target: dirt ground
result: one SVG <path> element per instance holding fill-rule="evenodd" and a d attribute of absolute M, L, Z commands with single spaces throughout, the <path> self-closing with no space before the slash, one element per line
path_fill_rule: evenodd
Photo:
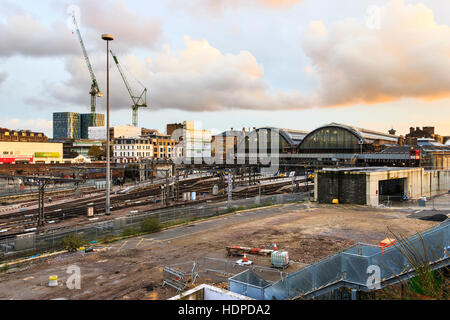
<path fill-rule="evenodd" d="M 208 224 L 196 223 L 197 232 L 191 232 L 192 226 L 180 226 L 176 237 L 159 240 L 153 235 L 125 240 L 105 245 L 105 252 L 95 252 L 86 254 L 82 252 L 64 254 L 19 266 L 0 274 L 0 299 L 166 299 L 177 294 L 176 290 L 170 287 L 162 287 L 162 270 L 164 266 L 195 260 L 201 262 L 203 257 L 221 258 L 236 261 L 237 257 L 226 257 L 226 245 L 235 245 L 268 249 L 271 243 L 276 242 L 279 248 L 288 251 L 293 265 L 286 271 L 291 272 L 305 264 L 310 264 L 359 242 L 376 244 L 390 234 L 388 228 L 396 233 L 411 234 L 433 226 L 436 222 L 407 218 L 410 213 L 398 210 L 382 209 L 375 209 L 359 206 L 339 206 L 312 204 L 292 204 L 274 208 L 263 208 L 250 210 L 238 213 L 236 217 L 232 215 L 217 218 Z M 69 290 L 65 284 L 70 275 L 66 271 L 69 265 L 76 265 L 80 267 L 82 276 L 80 290 Z M 195 284 L 210 283 L 225 287 L 226 278 L 210 273 L 201 273 Z M 48 279 L 50 275 L 59 275 L 59 287 L 48 287 Z M 258 257 L 250 257 L 257 265 L 268 265 L 268 261 Z"/>

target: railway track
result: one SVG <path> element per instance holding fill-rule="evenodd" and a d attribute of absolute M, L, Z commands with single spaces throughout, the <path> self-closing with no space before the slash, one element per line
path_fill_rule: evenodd
<path fill-rule="evenodd" d="M 93 207 L 95 216 L 104 214 L 105 210 L 105 203 L 104 196 L 99 196 L 86 199 L 81 199 L 46 207 L 45 212 L 45 219 L 46 223 L 59 223 L 68 219 L 87 215 L 87 207 Z M 38 217 L 38 209 L 32 209 L 23 211 L 8 213 L 0 216 L 0 240 L 31 231 L 37 227 Z M 111 197 L 111 211 L 115 211 L 131 207 L 150 205 L 161 201 L 161 190 L 160 186 L 164 183 L 159 183 L 129 194 L 115 195 Z M 176 202 L 168 207 L 185 205 L 185 202 L 178 202 L 183 192 L 194 192 L 201 193 L 206 192 L 210 193 L 213 185 L 217 183 L 218 178 L 195 178 L 195 187 L 191 181 L 179 181 L 178 194 L 179 198 L 174 200 L 174 195 L 168 199 Z M 292 181 L 281 181 L 261 186 L 262 194 L 266 195 L 277 194 L 280 188 L 287 185 L 292 184 Z M 258 195 L 260 191 L 259 185 L 251 185 L 242 190 L 233 192 L 233 198 L 243 198 Z M 219 201 L 227 198 L 227 193 L 222 193 L 209 200 Z M 147 211 L 159 210 L 163 208 L 159 207 Z M 202 202 L 202 199 L 195 202 Z"/>

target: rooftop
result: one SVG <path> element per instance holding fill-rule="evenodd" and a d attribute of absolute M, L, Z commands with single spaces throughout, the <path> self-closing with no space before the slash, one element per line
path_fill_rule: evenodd
<path fill-rule="evenodd" d="M 399 136 L 389 134 L 368 129 L 361 128 L 349 125 L 342 124 L 338 123 L 332 123 L 328 125 L 331 126 L 337 126 L 349 129 L 354 131 L 358 134 L 363 138 L 369 140 L 375 140 L 379 139 L 393 141 L 391 142 L 397 143 Z"/>
<path fill-rule="evenodd" d="M 324 168 L 318 171 L 333 172 L 350 172 L 348 171 L 355 172 L 367 173 L 370 172 L 387 172 L 394 171 L 409 170 L 420 169 L 422 168 L 408 167 L 351 167 L 347 168 Z"/>

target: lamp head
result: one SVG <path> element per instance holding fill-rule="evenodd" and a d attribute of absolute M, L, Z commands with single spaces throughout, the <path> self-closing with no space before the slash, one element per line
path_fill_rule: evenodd
<path fill-rule="evenodd" d="M 101 36 L 103 40 L 110 41 L 114 40 L 114 36 L 110 34 L 102 34 L 102 36 Z"/>

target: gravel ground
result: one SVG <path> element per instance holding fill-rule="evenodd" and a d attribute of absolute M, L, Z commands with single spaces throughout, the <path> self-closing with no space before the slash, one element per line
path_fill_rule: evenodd
<path fill-rule="evenodd" d="M 292 204 L 271 208 L 260 208 L 229 215 L 204 222 L 197 222 L 194 226 L 185 226 L 142 237 L 134 238 L 113 243 L 105 251 L 86 254 L 80 252 L 56 256 L 20 266 L 0 275 L 0 299 L 166 299 L 177 294 L 176 290 L 169 287 L 162 287 L 162 268 L 172 264 L 195 260 L 201 262 L 204 257 L 220 258 L 235 261 L 237 257 L 227 257 L 225 247 L 229 245 L 268 248 L 271 243 L 276 242 L 279 248 L 289 252 L 290 259 L 294 262 L 287 272 L 291 272 L 299 268 L 304 264 L 310 264 L 329 255 L 337 252 L 357 242 L 377 244 L 389 234 L 388 228 L 397 233 L 410 234 L 433 226 L 437 222 L 408 218 L 410 213 L 398 210 L 378 209 L 347 205 Z M 64 285 L 70 275 L 66 272 L 67 266 L 78 265 L 81 271 L 81 290 L 70 290 Z M 225 287 L 226 278 L 209 273 L 201 273 L 195 284 L 210 283 Z M 48 287 L 48 279 L 49 275 L 59 275 L 59 287 Z M 256 257 L 249 257 L 260 265 L 268 265 L 266 260 Z"/>

